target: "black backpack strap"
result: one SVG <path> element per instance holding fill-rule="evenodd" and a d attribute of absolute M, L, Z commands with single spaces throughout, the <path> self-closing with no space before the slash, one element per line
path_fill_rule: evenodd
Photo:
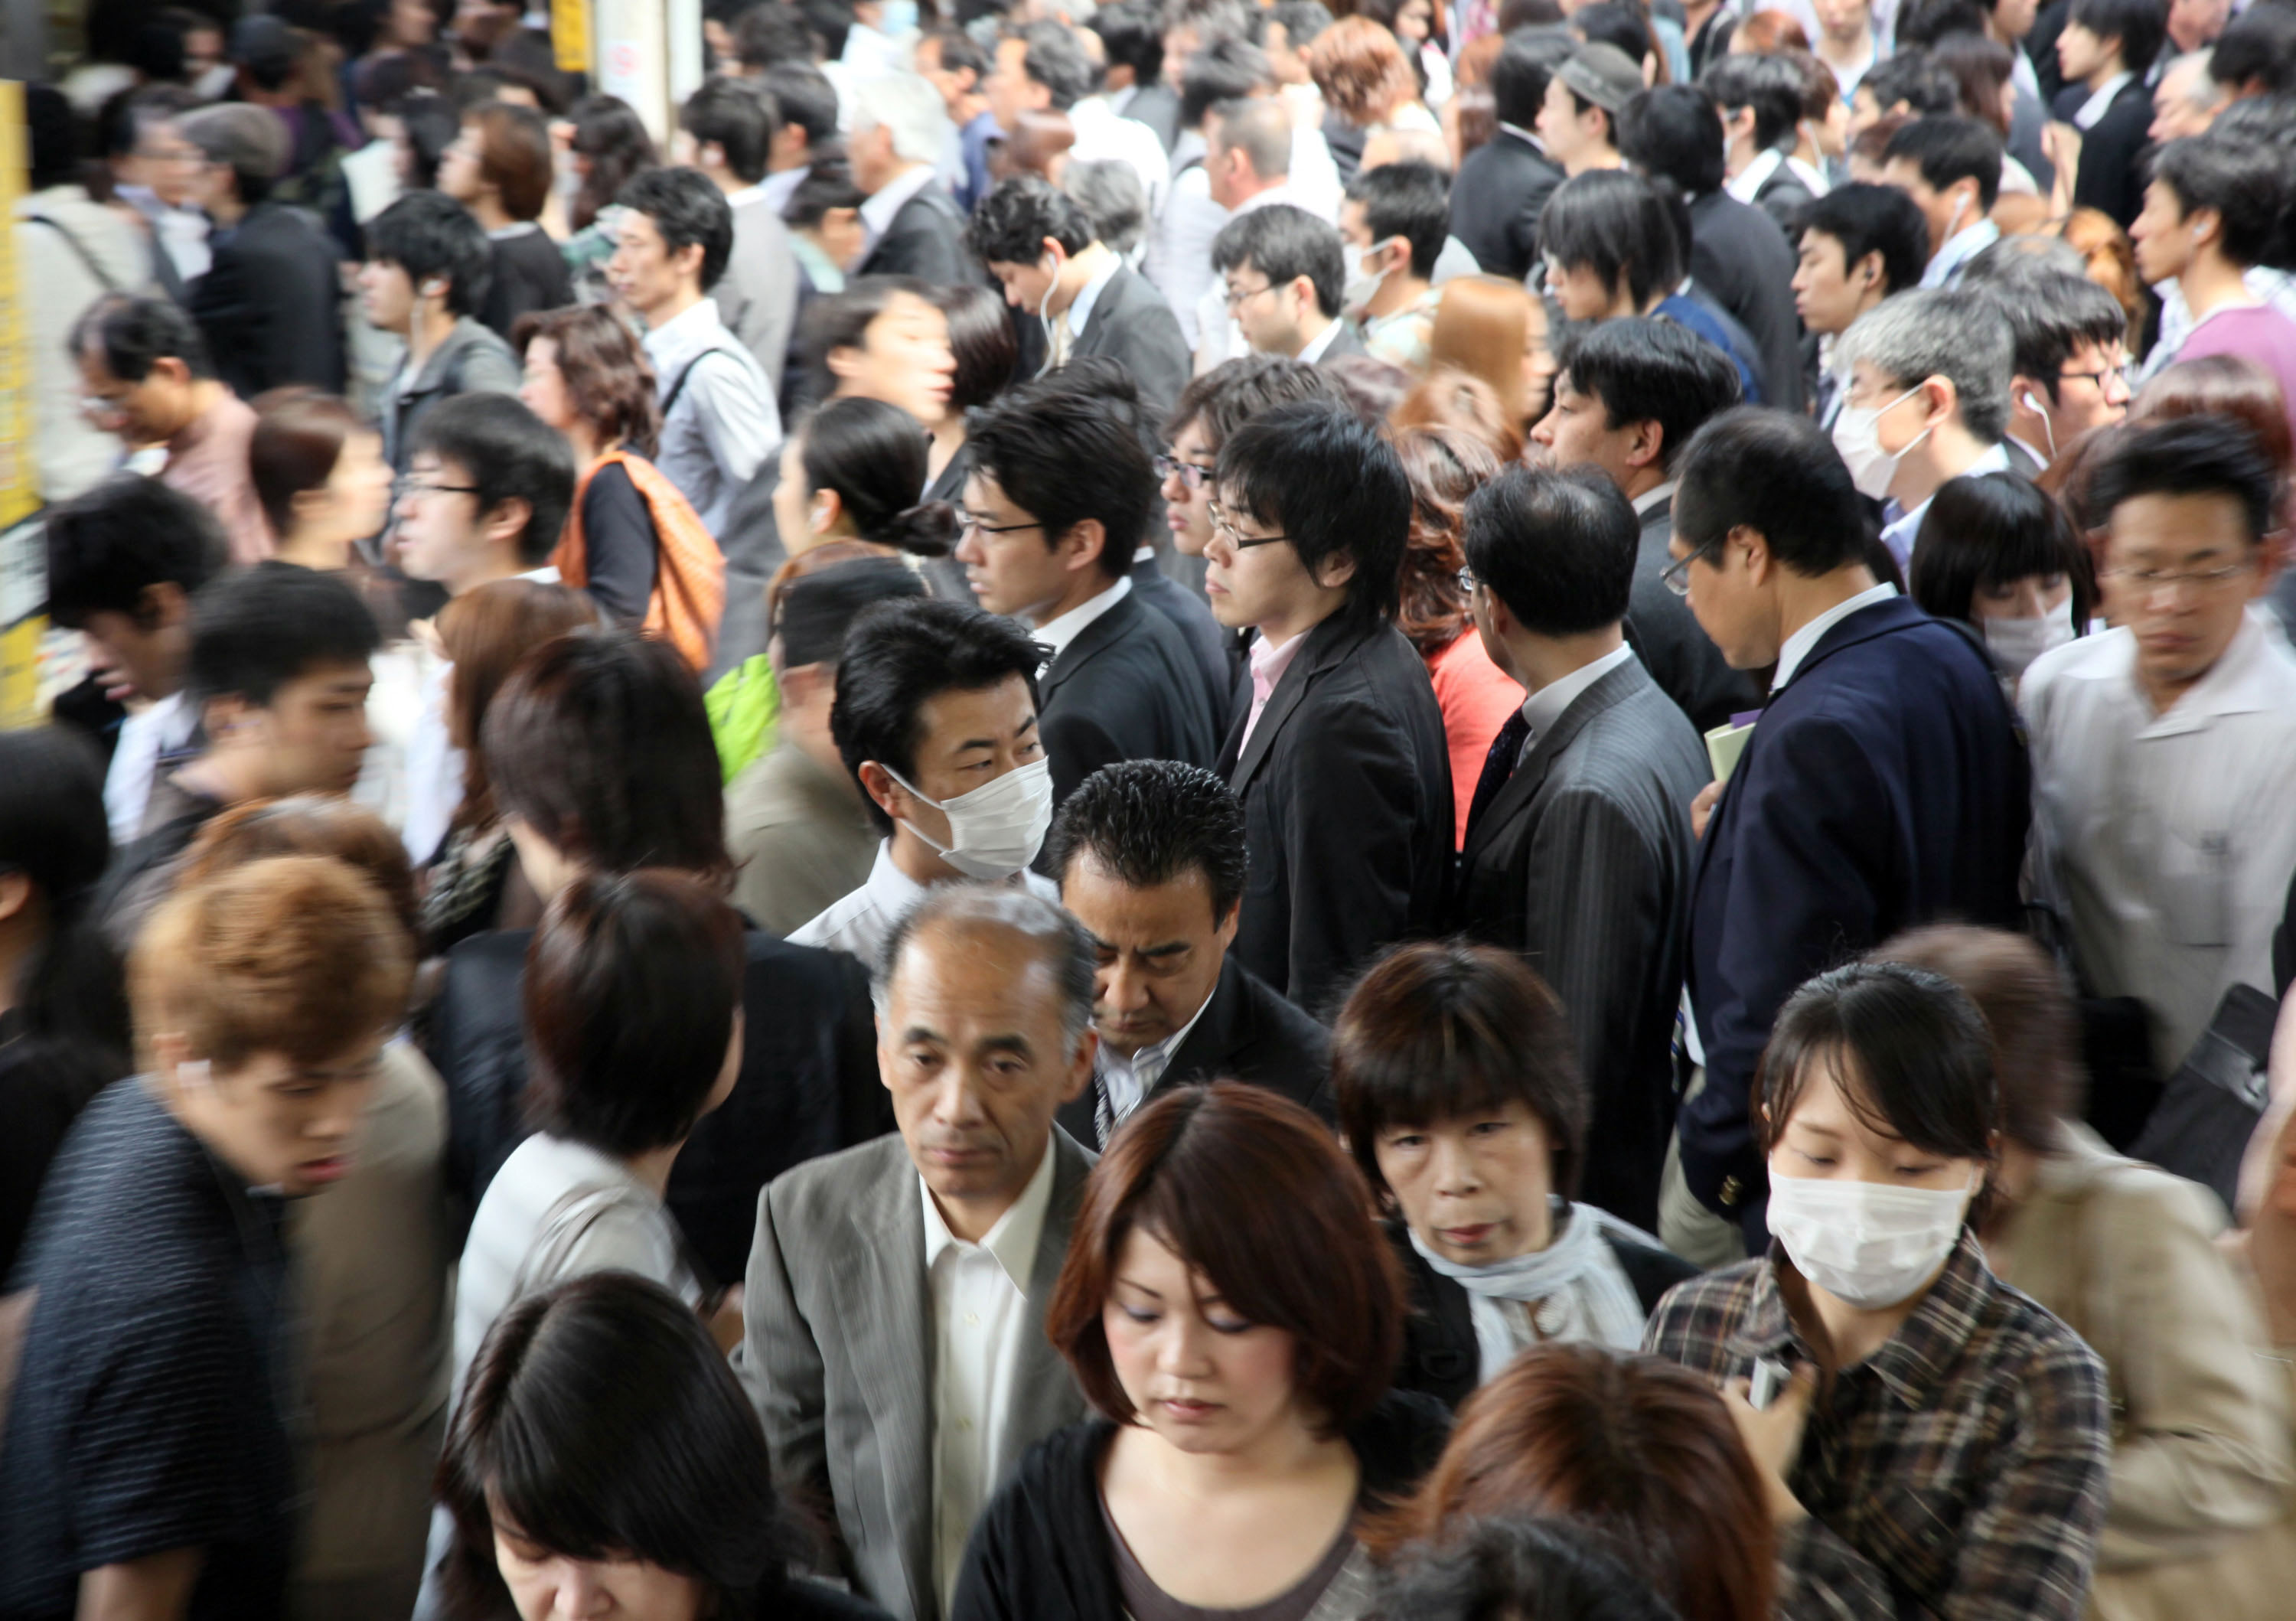
<path fill-rule="evenodd" d="M 45 215 L 35 213 L 22 216 L 28 222 L 45 225 L 62 236 L 85 267 L 91 273 L 108 292 L 117 293 L 125 291 L 110 274 L 79 238 L 58 220 Z"/>
<path fill-rule="evenodd" d="M 665 423 L 685 389 L 689 380 L 697 366 L 710 356 L 722 354 L 731 356 L 732 351 L 726 346 L 714 344 L 696 355 L 681 368 L 664 397 L 660 407 L 660 415 Z"/>

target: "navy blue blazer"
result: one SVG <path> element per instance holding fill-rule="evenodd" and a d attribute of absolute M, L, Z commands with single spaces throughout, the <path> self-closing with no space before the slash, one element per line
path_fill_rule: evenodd
<path fill-rule="evenodd" d="M 1971 640 L 1902 597 L 1860 610 L 1830 628 L 1767 707 L 1701 840 L 1693 869 L 1687 982 L 1706 1060 L 1706 1089 L 1681 1109 L 1677 1132 L 1688 1189 L 1708 1208 L 1743 1224 L 1751 1254 L 1767 1243 L 1765 1177 L 1749 1124 L 1750 1086 L 1776 1012 L 1790 994 L 1813 974 L 1857 956 L 1904 928 L 1947 919 L 1999 928 L 2015 927 L 2030 811 L 2030 773 L 2024 741 L 1992 667 Z"/>

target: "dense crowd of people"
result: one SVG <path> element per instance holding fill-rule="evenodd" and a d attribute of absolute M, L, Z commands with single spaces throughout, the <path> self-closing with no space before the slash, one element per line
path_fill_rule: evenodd
<path fill-rule="evenodd" d="M 69 74 L 26 90 L 30 188 L 13 221 L 45 543 L 44 724 L 0 734 L 0 1621 L 422 1621 L 560 1617 L 1236 1621 L 2268 1621 L 2296 1582 L 2296 5 L 2286 0 L 705 0 L 696 78 L 664 119 L 594 90 L 545 16 L 488 0 L 276 0 L 269 11 L 96 0 Z"/>

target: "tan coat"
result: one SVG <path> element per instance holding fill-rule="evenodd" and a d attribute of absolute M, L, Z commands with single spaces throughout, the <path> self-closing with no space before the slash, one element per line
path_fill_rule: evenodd
<path fill-rule="evenodd" d="M 2268 1343 L 2250 1286 L 2212 1241 L 2226 1223 L 2221 1206 L 2200 1186 L 2114 1154 L 2085 1126 L 2066 1126 L 2062 1149 L 2043 1159 L 2036 1187 L 1988 1250 L 1996 1274 L 2045 1306 L 2087 1340 L 2107 1364 L 2114 1427 L 2111 1499 L 2089 1610 L 2098 1621 L 2276 1621 L 2296 1613 L 2296 1536 L 2288 1512 L 2296 1465 L 2292 1460 L 2289 1386 L 2283 1365 L 2259 1355 Z"/>

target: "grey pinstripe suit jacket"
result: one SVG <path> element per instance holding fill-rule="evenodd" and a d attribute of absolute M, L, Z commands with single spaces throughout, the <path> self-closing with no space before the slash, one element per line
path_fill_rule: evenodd
<path fill-rule="evenodd" d="M 932 1353 L 919 1177 L 901 1136 L 893 1134 L 793 1167 L 763 1190 L 745 1289 L 745 1335 L 734 1363 L 764 1422 L 777 1486 L 829 1499 L 860 1590 L 897 1617 L 937 1621 L 942 1610 L 934 1576 Z M 1038 1331 L 1024 1343 L 1006 1431 L 999 1439 L 994 1468 L 997 1485 L 1034 1442 L 1085 1415 L 1086 1407 L 1062 1356 Z M 1054 1188 L 1026 1298 L 1030 1316 L 1040 1325 L 1066 1253 L 1086 1175 L 1095 1158 L 1055 1127 Z"/>

